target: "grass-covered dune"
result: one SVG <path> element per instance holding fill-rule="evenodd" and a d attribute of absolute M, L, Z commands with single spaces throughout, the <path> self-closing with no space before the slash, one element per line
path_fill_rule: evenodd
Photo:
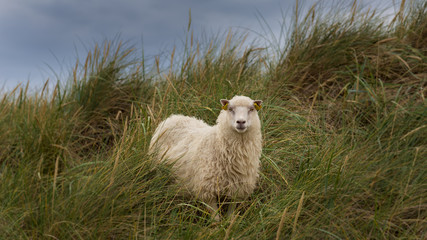
<path fill-rule="evenodd" d="M 47 85 L 36 94 L 21 86 L 0 96 L 0 238 L 5 239 L 427 239 L 427 70 L 427 4 L 422 1 L 412 4 L 404 3 L 391 22 L 384 22 L 376 11 L 361 12 L 354 8 L 334 14 L 321 14 L 315 6 L 304 16 L 300 16 L 283 31 L 286 45 L 257 46 L 244 43 L 244 35 L 230 32 L 227 36 L 199 41 L 190 32 L 180 51 L 171 51 L 170 58 L 156 58 L 153 63 L 135 57 L 140 54 L 118 43 L 106 42 L 94 47 L 85 60 L 77 62 L 68 79 L 64 79 L 53 88 Z M 205 205 L 196 199 L 185 199 L 178 195 L 168 166 L 154 166 L 147 150 L 151 136 L 158 123 L 172 113 L 191 114 L 213 125 L 220 110 L 219 98 L 230 98 L 237 93 L 264 100 L 264 107 L 260 112 L 264 142 L 259 183 L 254 194 L 239 205 L 236 217 L 214 223 L 206 212 Z"/>

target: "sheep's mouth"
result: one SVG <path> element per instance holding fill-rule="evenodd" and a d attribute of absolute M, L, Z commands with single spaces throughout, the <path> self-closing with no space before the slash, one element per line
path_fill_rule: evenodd
<path fill-rule="evenodd" d="M 242 133 L 246 131 L 247 129 L 247 127 L 242 125 L 237 125 L 239 126 L 235 126 L 237 127 L 235 128 L 237 132 Z"/>

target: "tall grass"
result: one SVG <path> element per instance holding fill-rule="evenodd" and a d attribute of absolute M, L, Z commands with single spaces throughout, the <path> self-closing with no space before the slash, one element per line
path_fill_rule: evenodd
<path fill-rule="evenodd" d="M 427 237 L 427 153 L 426 60 L 425 23 L 427 3 L 403 3 L 395 18 L 386 25 L 376 13 L 358 11 L 356 3 L 349 9 L 352 14 L 321 14 L 315 6 L 303 17 L 291 24 L 286 46 L 270 48 L 247 44 L 245 34 L 227 32 L 224 37 L 196 40 L 190 29 L 184 45 L 172 51 L 168 59 L 155 58 L 153 68 L 147 69 L 145 59 L 135 60 L 135 50 L 124 46 L 119 42 L 106 42 L 93 48 L 82 62 L 77 62 L 67 83 L 48 89 L 48 82 L 39 93 L 30 94 L 26 85 L 3 95 L 0 101 L 0 236 L 7 239 L 206 239 L 422 239 Z M 158 123 L 172 113 L 194 115 L 213 125 L 220 110 L 219 99 L 232 97 L 235 93 L 265 100 L 260 114 L 264 141 L 261 172 L 258 187 L 253 195 L 239 204 L 234 217 L 216 223 L 211 220 L 204 203 L 178 195 L 179 187 L 174 184 L 169 166 L 154 166 L 148 151 L 151 135 Z"/>

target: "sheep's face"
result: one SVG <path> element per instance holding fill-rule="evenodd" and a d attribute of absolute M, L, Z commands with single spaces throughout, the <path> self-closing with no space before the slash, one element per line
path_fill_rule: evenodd
<path fill-rule="evenodd" d="M 253 100 L 247 97 L 237 96 L 230 100 L 221 99 L 222 108 L 226 111 L 227 119 L 228 122 L 232 128 L 239 133 L 243 133 L 247 131 L 251 126 L 254 120 L 260 122 L 258 117 L 257 112 L 261 107 L 262 101 L 260 100 Z"/>

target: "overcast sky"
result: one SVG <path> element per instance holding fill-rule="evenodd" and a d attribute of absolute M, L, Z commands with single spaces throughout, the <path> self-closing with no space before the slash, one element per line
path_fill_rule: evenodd
<path fill-rule="evenodd" d="M 70 68 L 77 58 L 77 51 L 85 57 L 85 48 L 91 49 L 95 42 L 101 43 L 106 39 L 111 40 L 120 33 L 120 39 L 138 47 L 143 46 L 146 55 L 151 56 L 158 54 L 162 51 L 170 49 L 184 39 L 189 17 L 189 11 L 191 7 L 192 25 L 196 35 L 202 32 L 215 33 L 233 28 L 237 30 L 249 29 L 256 32 L 263 31 L 258 19 L 260 14 L 277 33 L 285 12 L 285 17 L 291 16 L 295 0 L 168 0 L 31 0 L 0 0 L 0 92 L 10 90 L 20 82 L 30 81 L 32 88 L 38 89 L 47 78 L 56 80 L 55 73 L 63 78 L 68 75 Z M 387 4 L 391 5 L 393 0 L 366 0 L 361 2 L 375 6 Z M 300 0 L 300 5 L 311 6 L 316 0 Z M 334 2 L 345 2 L 351 4 L 352 0 L 343 0 Z"/>

